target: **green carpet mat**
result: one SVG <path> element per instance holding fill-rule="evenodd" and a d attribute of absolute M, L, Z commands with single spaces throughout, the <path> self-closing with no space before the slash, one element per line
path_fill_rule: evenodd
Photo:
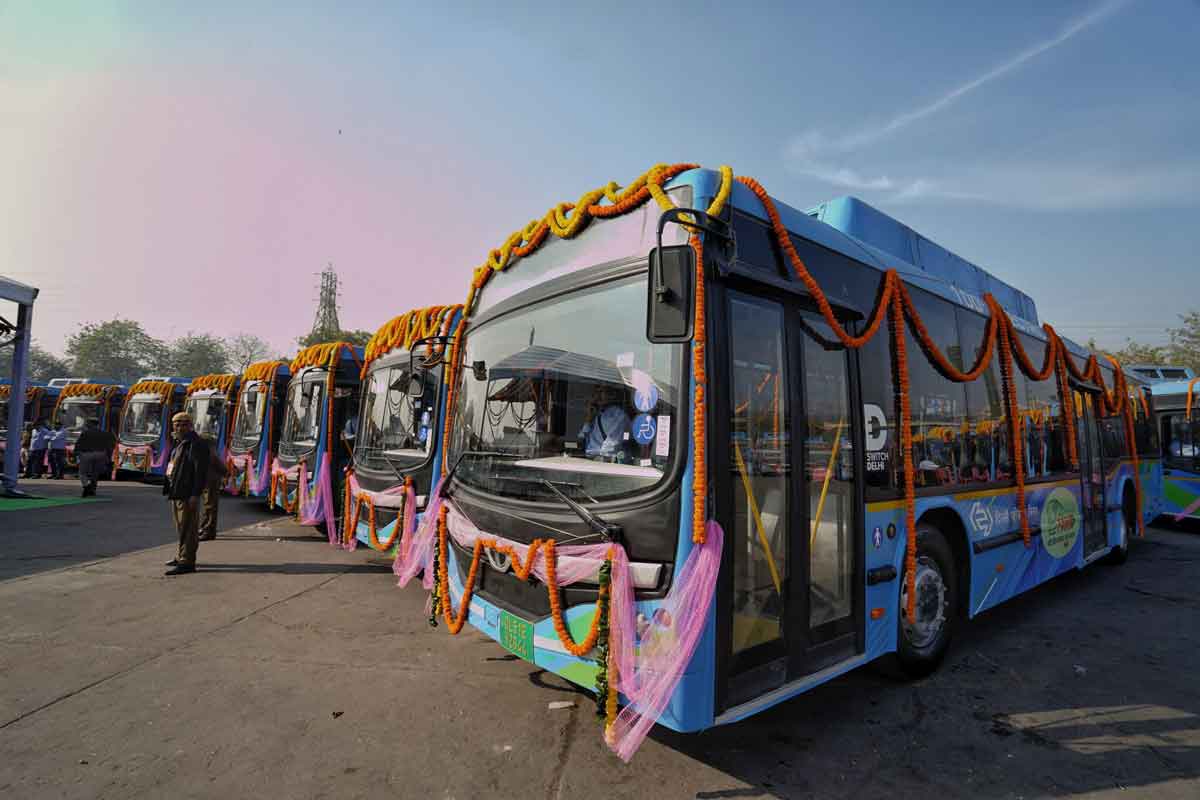
<path fill-rule="evenodd" d="M 94 498 L 70 497 L 46 498 L 14 498 L 0 497 L 0 512 L 7 511 L 29 510 L 86 503 L 109 502 L 109 498 L 98 497 Z"/>

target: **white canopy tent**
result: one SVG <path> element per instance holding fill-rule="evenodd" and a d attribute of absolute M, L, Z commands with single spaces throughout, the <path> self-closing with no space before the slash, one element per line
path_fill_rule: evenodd
<path fill-rule="evenodd" d="M 8 309 L 0 307 L 0 343 L 13 347 L 10 399 L 8 410 L 7 440 L 0 489 L 0 494 L 20 494 L 17 489 L 20 461 L 21 439 L 24 422 L 24 400 L 27 384 L 27 368 L 31 335 L 33 305 L 38 294 L 38 289 L 0 275 L 0 301 L 8 301 L 17 304 L 17 312 L 15 322 L 7 317 Z"/>

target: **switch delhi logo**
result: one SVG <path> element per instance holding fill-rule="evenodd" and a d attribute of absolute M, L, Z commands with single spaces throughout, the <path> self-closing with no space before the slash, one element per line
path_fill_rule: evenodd
<path fill-rule="evenodd" d="M 1043 504 L 1041 516 L 1041 536 L 1043 545 L 1048 553 L 1056 559 L 1063 558 L 1072 550 L 1079 536 L 1081 517 L 1077 501 L 1073 493 L 1068 488 L 1060 487 L 1050 492 Z"/>

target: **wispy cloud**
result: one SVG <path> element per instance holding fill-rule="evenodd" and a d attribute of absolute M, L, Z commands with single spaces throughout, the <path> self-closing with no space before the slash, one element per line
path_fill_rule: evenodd
<path fill-rule="evenodd" d="M 881 122 L 866 124 L 839 136 L 830 136 L 819 130 L 810 130 L 792 139 L 786 153 L 789 164 L 795 171 L 850 191 L 876 191 L 889 193 L 894 200 L 911 201 L 929 198 L 971 200 L 987 200 L 990 196 L 985 192 L 956 187 L 944 177 L 926 176 L 895 178 L 885 175 L 868 175 L 836 162 L 837 158 L 875 144 L 916 123 L 939 113 L 978 89 L 1011 73 L 1037 57 L 1067 42 L 1081 32 L 1107 19 L 1127 4 L 1131 0 L 1106 0 L 1087 13 L 1068 21 L 1057 33 L 1014 54 L 990 69 L 956 86 L 920 107 L 897 114 Z M 1111 181 L 1110 185 L 1141 183 L 1139 178 Z"/>

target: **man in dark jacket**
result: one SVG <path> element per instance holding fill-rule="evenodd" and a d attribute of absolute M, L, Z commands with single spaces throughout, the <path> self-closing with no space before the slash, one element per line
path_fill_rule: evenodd
<path fill-rule="evenodd" d="M 115 438 L 111 432 L 100 430 L 96 419 L 88 419 L 75 445 L 74 451 L 79 465 L 79 476 L 82 486 L 82 497 L 95 496 L 99 477 L 107 468 L 110 456 L 116 445 Z"/>
<path fill-rule="evenodd" d="M 193 431 L 193 421 L 187 413 L 179 412 L 172 417 L 172 433 L 176 443 L 167 467 L 163 492 L 172 502 L 174 517 L 179 536 L 178 556 L 166 564 L 171 567 L 165 574 L 169 576 L 194 572 L 198 541 L 199 499 L 205 488 L 207 481 L 210 457 L 208 443 Z"/>

